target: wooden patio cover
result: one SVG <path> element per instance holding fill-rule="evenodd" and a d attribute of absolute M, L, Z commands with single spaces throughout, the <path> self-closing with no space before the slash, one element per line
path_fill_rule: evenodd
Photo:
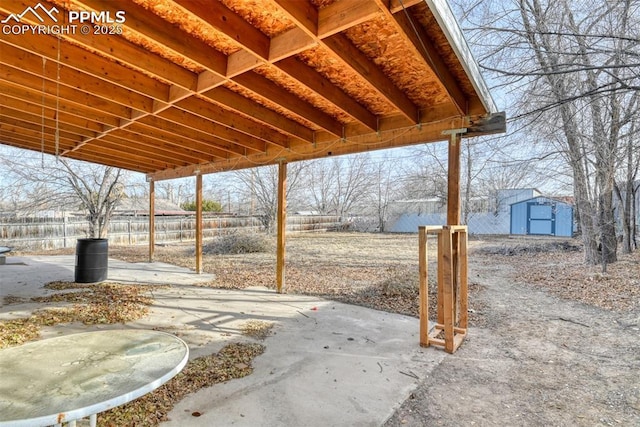
<path fill-rule="evenodd" d="M 45 1 L 0 0 L 0 144 L 142 172 L 151 183 L 150 227 L 153 231 L 154 181 L 196 175 L 198 207 L 202 199 L 202 174 L 273 164 L 280 164 L 278 219 L 277 286 L 281 292 L 284 280 L 286 163 L 296 161 L 449 139 L 449 224 L 459 224 L 459 174 L 460 138 L 505 131 L 505 116 L 497 110 L 446 0 L 57 0 Z M 202 248 L 201 209 L 197 209 L 196 270 L 201 272 Z M 150 233 L 149 254 L 153 259 L 154 235 Z"/>
<path fill-rule="evenodd" d="M 463 128 L 462 137 L 504 129 L 504 116 L 499 115 L 446 1 L 438 0 L 141 0 L 123 1 L 73 0 L 1 0 L 0 5 L 0 143 L 140 172 L 158 180 L 448 139 L 443 131 Z M 44 34 L 42 30 L 22 31 L 25 23 L 50 30 L 67 26 L 56 34 Z M 89 21 L 70 19 L 81 11 L 95 13 Z"/>

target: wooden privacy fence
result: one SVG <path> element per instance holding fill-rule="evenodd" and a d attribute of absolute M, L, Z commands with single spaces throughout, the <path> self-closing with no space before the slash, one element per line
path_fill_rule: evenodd
<path fill-rule="evenodd" d="M 21 218 L 0 222 L 0 245 L 25 249 L 53 249 L 75 247 L 77 238 L 88 238 L 88 224 L 85 219 L 75 218 Z M 148 217 L 115 217 L 110 221 L 108 233 L 109 245 L 135 245 L 148 243 Z M 170 243 L 195 241 L 195 217 L 191 216 L 155 216 L 155 243 Z M 259 232 L 262 228 L 261 218 L 256 216 L 207 216 L 203 218 L 204 239 L 235 232 Z M 316 231 L 339 228 L 340 218 L 336 216 L 320 215 L 292 215 L 287 218 L 287 230 L 294 232 Z"/>
<path fill-rule="evenodd" d="M 468 260 L 467 247 L 468 235 L 466 226 L 419 226 L 419 272 L 420 284 L 419 293 L 420 315 L 420 345 L 426 347 L 433 345 L 443 347 L 447 352 L 452 353 L 457 349 L 466 336 L 468 324 Z M 437 322 L 433 328 L 429 330 L 428 261 L 429 255 L 427 245 L 428 235 L 437 235 Z"/>

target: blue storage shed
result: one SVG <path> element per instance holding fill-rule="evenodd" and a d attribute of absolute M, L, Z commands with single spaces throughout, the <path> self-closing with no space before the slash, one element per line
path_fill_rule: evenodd
<path fill-rule="evenodd" d="M 562 236 L 571 237 L 573 234 L 573 207 L 569 204 L 556 200 L 545 197 L 536 197 L 529 199 L 517 202 L 510 205 L 511 210 L 510 215 L 510 233 L 517 235 L 541 235 Z"/>

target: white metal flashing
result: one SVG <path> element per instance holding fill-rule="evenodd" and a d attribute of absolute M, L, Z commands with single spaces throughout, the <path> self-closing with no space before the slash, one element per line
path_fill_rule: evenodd
<path fill-rule="evenodd" d="M 472 54 L 460 27 L 447 1 L 448 0 L 424 0 L 427 4 L 444 33 L 476 91 L 482 103 L 489 113 L 497 113 L 498 109 L 492 97 L 488 87 L 481 74 L 478 64 Z"/>

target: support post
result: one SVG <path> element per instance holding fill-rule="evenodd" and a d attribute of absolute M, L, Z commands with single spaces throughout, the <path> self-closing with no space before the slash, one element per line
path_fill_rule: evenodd
<path fill-rule="evenodd" d="M 149 244 L 149 262 L 153 262 L 154 257 L 155 241 L 155 183 L 152 179 L 149 182 L 149 219 L 148 217 L 149 225 L 149 236 L 148 240 Z"/>
<path fill-rule="evenodd" d="M 460 282 L 459 283 L 460 288 L 459 299 L 460 303 L 459 310 L 460 308 L 459 326 L 466 330 L 468 327 L 468 249 L 468 233 L 466 229 L 464 233 L 458 233 L 458 256 L 456 257 L 459 261 L 458 265 Z"/>
<path fill-rule="evenodd" d="M 460 176 L 461 172 L 460 165 L 462 134 L 467 132 L 466 128 L 448 130 L 444 133 L 449 135 L 448 158 L 448 185 L 447 208 L 447 225 L 451 226 L 460 224 L 461 214 L 460 187 Z M 452 265 L 454 272 L 458 271 L 457 259 L 458 243 L 458 239 L 454 238 L 452 242 Z M 459 285 L 457 281 L 458 274 L 453 274 L 453 292 L 454 301 L 458 301 L 457 294 Z M 460 314 L 457 305 L 453 307 L 453 315 L 456 320 Z M 438 321 L 441 322 L 445 320 L 439 317 Z M 439 298 L 439 308 L 441 303 Z"/>
<path fill-rule="evenodd" d="M 282 294 L 285 287 L 285 254 L 286 250 L 285 246 L 286 242 L 286 191 L 287 169 L 287 163 L 283 162 L 279 162 L 278 189 L 277 222 L 277 263 L 276 268 L 277 292 Z"/>
<path fill-rule="evenodd" d="M 196 176 L 196 238 L 195 246 L 196 262 L 196 273 L 202 273 L 202 251 L 203 229 L 202 204 L 202 189 L 203 185 L 202 180 L 202 175 L 198 173 Z"/>
<path fill-rule="evenodd" d="M 420 337 L 420 345 L 425 347 L 429 345 L 428 337 L 429 329 L 428 325 L 429 319 L 428 288 L 428 270 L 427 235 L 426 226 L 419 226 L 419 289 Z"/>
<path fill-rule="evenodd" d="M 453 345 L 455 314 L 456 298 L 455 286 L 456 278 L 454 267 L 455 254 L 453 254 L 452 245 L 453 237 L 449 226 L 444 226 L 442 232 L 438 237 L 438 265 L 439 289 L 442 289 L 443 299 L 443 326 L 445 345 L 445 352 L 454 353 Z"/>
<path fill-rule="evenodd" d="M 456 131 L 460 131 L 463 129 L 456 129 L 450 134 L 450 138 L 448 150 L 448 185 L 447 208 L 447 225 L 460 225 L 460 167 L 461 145 L 461 133 Z"/>

